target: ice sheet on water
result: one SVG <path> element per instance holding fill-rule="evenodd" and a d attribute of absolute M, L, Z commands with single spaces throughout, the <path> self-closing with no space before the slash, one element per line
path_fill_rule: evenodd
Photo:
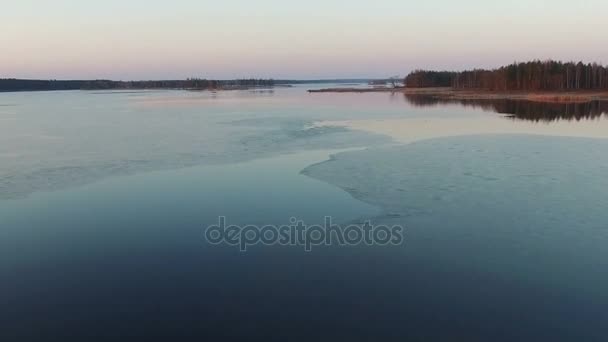
<path fill-rule="evenodd" d="M 344 153 L 333 156 L 331 160 L 311 166 L 303 171 L 307 175 L 337 185 L 361 200 L 383 207 L 387 215 L 407 217 L 425 215 L 448 219 L 456 217 L 480 220 L 489 224 L 497 220 L 517 221 L 530 225 L 550 225 L 553 220 L 560 220 L 577 225 L 581 217 L 588 217 L 592 224 L 600 226 L 606 216 L 604 208 L 608 208 L 608 160 L 605 156 L 608 151 L 608 140 L 596 139 L 548 137 L 521 135 L 494 135 L 459 137 L 434 139 L 396 147 L 384 147 Z"/>
<path fill-rule="evenodd" d="M 197 165 L 238 162 L 283 153 L 309 149 L 329 149 L 372 145 L 389 141 L 387 137 L 335 127 L 313 127 L 310 120 L 300 116 L 278 117 L 270 115 L 264 110 L 251 110 L 237 103 L 234 108 L 196 106 L 181 108 L 165 107 L 155 108 L 131 106 L 127 94 L 114 94 L 111 101 L 88 94 L 52 94 L 63 101 L 43 100 L 48 94 L 37 95 L 24 104 L 17 120 L 1 127 L 0 142 L 0 199 L 19 198 L 38 191 L 58 190 L 66 187 L 85 184 L 107 177 L 147 171 L 177 168 Z"/>
<path fill-rule="evenodd" d="M 473 279 L 490 277 L 502 284 L 506 281 L 546 293 L 556 291 L 586 298 L 594 307 L 584 307 L 591 312 L 607 304 L 604 295 L 608 280 L 605 270 L 608 253 L 605 247 L 608 242 L 608 157 L 608 140 L 517 135 L 442 138 L 394 147 L 375 148 L 338 154 L 329 161 L 307 167 L 303 173 L 338 186 L 356 198 L 382 208 L 385 214 L 371 218 L 374 224 L 398 224 L 405 227 L 404 247 L 395 251 L 387 250 L 404 268 L 407 279 L 427 279 L 427 284 L 437 284 L 437 294 L 445 291 L 441 284 L 470 287 L 477 285 Z M 478 303 L 479 291 L 472 290 L 468 294 Z M 502 293 L 500 287 L 495 284 L 491 291 Z M 537 300 L 532 295 L 525 300 Z M 433 273 L 433 269 L 445 270 Z"/>

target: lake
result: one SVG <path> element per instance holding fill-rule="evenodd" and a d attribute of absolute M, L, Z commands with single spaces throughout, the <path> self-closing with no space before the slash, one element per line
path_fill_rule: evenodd
<path fill-rule="evenodd" d="M 83 91 L 0 93 L 0 337 L 4 340 L 213 340 L 230 339 L 271 340 L 574 341 L 605 341 L 608 312 L 608 119 L 606 103 L 567 105 L 509 101 L 453 102 L 386 93 L 338 94 L 305 92 L 314 84 L 282 88 L 211 92 L 169 91 Z M 208 243 L 204 230 L 222 217 L 237 225 L 284 225 L 295 219 L 319 225 L 328 216 L 341 225 L 364 222 L 405 227 L 402 245 L 320 245 L 308 251 L 296 245 L 251 245 L 245 253 L 233 245 Z"/>

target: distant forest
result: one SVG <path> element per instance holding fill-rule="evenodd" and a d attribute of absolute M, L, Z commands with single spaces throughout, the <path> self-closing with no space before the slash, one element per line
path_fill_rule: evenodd
<path fill-rule="evenodd" d="M 370 79 L 328 79 L 306 80 L 289 80 L 257 79 L 253 78 L 247 79 L 225 80 L 212 80 L 197 78 L 192 78 L 184 80 L 167 80 L 133 81 L 91 80 L 35 80 L 6 78 L 4 79 L 0 78 L 0 92 L 23 91 L 79 90 L 144 89 L 177 89 L 200 90 L 216 90 L 243 89 L 261 87 L 285 86 L 295 84 L 315 84 L 338 83 L 367 83 Z"/>
<path fill-rule="evenodd" d="M 500 91 L 529 91 L 548 90 L 555 91 L 608 89 L 608 68 L 597 63 L 589 64 L 571 62 L 567 63 L 552 60 L 542 61 L 536 61 L 522 63 L 516 63 L 493 70 L 476 69 L 459 72 L 417 70 L 409 74 L 404 81 L 405 87 L 451 87 L 455 89 L 480 89 Z"/>
<path fill-rule="evenodd" d="M 275 81 L 271 79 L 249 79 L 227 80 L 210 80 L 204 79 L 193 78 L 185 80 L 132 81 L 92 80 L 36 80 L 14 79 L 0 79 L 0 91 L 34 91 L 57 90 L 99 90 L 122 89 L 189 89 L 196 90 L 219 89 L 235 89 L 257 87 L 271 87 L 275 85 Z"/>

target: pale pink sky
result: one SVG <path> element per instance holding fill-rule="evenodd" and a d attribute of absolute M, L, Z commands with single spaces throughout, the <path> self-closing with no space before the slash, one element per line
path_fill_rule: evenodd
<path fill-rule="evenodd" d="M 248 1 L 244 0 L 209 1 L 179 0 L 170 1 L 140 0 L 126 1 L 22 0 L 0 5 L 0 77 L 69 79 L 74 78 L 148 79 L 193 77 L 222 78 L 247 77 L 312 78 L 382 77 L 397 74 L 402 75 L 415 68 L 454 69 L 497 66 L 519 60 L 552 58 L 557 59 L 608 62 L 608 46 L 606 42 L 608 1 L 520 0 L 501 2 L 474 0 L 451 1 L 445 0 L 410 1 L 404 0 L 367 1 L 313 0 L 295 3 L 275 0 Z"/>

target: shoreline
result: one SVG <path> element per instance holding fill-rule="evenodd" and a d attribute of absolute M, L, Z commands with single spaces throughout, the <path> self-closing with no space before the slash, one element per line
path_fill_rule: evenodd
<path fill-rule="evenodd" d="M 402 93 L 405 95 L 418 96 L 423 96 L 443 100 L 519 100 L 539 102 L 562 103 L 585 103 L 593 101 L 608 101 L 608 91 L 602 90 L 561 91 L 549 91 L 527 92 L 517 91 L 507 92 L 484 90 L 480 89 L 474 90 L 458 90 L 449 88 L 328 88 L 324 89 L 308 90 L 309 93 L 374 93 L 379 92 Z"/>

